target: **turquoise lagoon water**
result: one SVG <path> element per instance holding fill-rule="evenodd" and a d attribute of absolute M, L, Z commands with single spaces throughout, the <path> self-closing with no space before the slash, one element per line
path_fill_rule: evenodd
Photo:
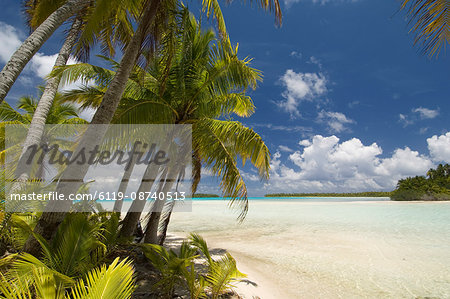
<path fill-rule="evenodd" d="M 202 234 L 213 247 L 226 248 L 273 287 L 289 298 L 410 298 L 425 297 L 450 298 L 450 202 L 393 202 L 386 198 L 302 198 L 296 199 L 255 198 L 250 200 L 249 212 L 243 223 L 235 221 L 239 211 L 227 208 L 228 201 L 213 199 L 197 199 L 193 201 L 192 212 L 174 214 L 169 230 L 177 235 L 194 231 Z"/>

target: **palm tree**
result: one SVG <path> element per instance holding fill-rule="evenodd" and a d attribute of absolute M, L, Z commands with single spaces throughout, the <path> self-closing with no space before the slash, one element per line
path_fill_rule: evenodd
<path fill-rule="evenodd" d="M 2 125 L 13 124 L 20 124 L 29 126 L 33 119 L 38 107 L 38 103 L 37 99 L 31 96 L 24 96 L 19 99 L 15 108 L 11 107 L 7 102 L 2 102 L 0 105 L 0 119 Z M 87 121 L 79 117 L 79 109 L 70 103 L 63 103 L 62 100 L 61 94 L 56 94 L 55 100 L 49 110 L 46 120 L 46 124 L 86 124 Z M 15 149 L 3 149 L 0 153 L 2 160 L 7 150 L 8 151 L 14 150 L 17 157 L 16 162 L 19 158 L 22 151 L 21 138 L 25 138 L 25 136 L 15 136 L 17 140 L 17 145 L 14 146 Z M 48 133 L 43 135 L 41 139 L 41 143 L 50 143 L 54 136 L 52 136 Z M 41 94 L 44 89 L 45 88 L 41 88 Z M 8 143 L 13 144 L 13 141 Z"/>
<path fill-rule="evenodd" d="M 240 203 L 242 208 L 241 219 L 245 216 L 248 206 L 246 185 L 237 166 L 238 155 L 245 161 L 248 157 L 259 170 L 262 178 L 267 176 L 269 165 L 269 153 L 264 143 L 258 135 L 238 122 L 217 119 L 235 114 L 244 117 L 253 114 L 254 108 L 251 98 L 245 95 L 245 90 L 256 87 L 257 81 L 261 79 L 260 72 L 248 66 L 249 59 L 240 60 L 237 56 L 237 50 L 230 47 L 226 42 L 220 41 L 213 43 L 214 35 L 211 31 L 203 32 L 194 18 L 185 14 L 182 23 L 180 35 L 174 50 L 175 54 L 170 60 L 172 67 L 166 72 L 163 66 L 167 65 L 167 58 L 171 54 L 166 52 L 158 59 L 159 65 L 155 64 L 149 71 L 153 78 L 161 78 L 155 87 L 151 88 L 146 96 L 157 95 L 172 108 L 173 120 L 175 124 L 191 124 L 193 132 L 193 151 L 204 166 L 210 168 L 217 176 L 221 177 L 221 185 L 224 195 L 231 197 L 231 203 Z M 156 207 L 150 216 L 145 235 L 145 243 L 157 243 L 157 235 L 161 214 L 161 207 Z M 145 108 L 145 100 L 128 107 L 127 112 L 139 119 L 144 118 Z M 200 167 L 196 167 L 194 177 L 199 179 Z M 172 47 L 166 45 L 166 51 L 170 51 Z M 171 180 L 166 188 L 170 191 Z M 165 219 L 170 219 L 170 210 Z M 198 182 L 194 182 L 194 190 Z"/>
<path fill-rule="evenodd" d="M 52 13 L 38 26 L 15 52 L 0 73 L 0 103 L 2 102 L 17 78 L 25 66 L 37 52 L 45 42 L 53 33 L 57 29 L 71 16 L 83 9 L 86 5 L 90 3 L 90 0 L 67 0 L 66 2 Z"/>
<path fill-rule="evenodd" d="M 164 12 L 167 12 L 172 1 L 151 0 L 151 2 L 145 1 L 143 5 L 141 17 L 137 20 L 138 26 L 125 50 L 117 71 L 107 90 L 99 107 L 93 117 L 91 124 L 109 124 L 121 98 L 127 81 L 139 55 L 142 45 L 150 37 L 150 41 L 156 34 L 150 35 L 150 32 L 157 33 L 159 29 L 159 23 L 153 21 L 157 16 L 164 17 Z M 74 165 L 66 169 L 62 174 L 60 183 L 57 186 L 57 191 L 63 194 L 73 194 L 81 186 L 81 182 L 88 170 L 89 165 Z M 49 203 L 35 228 L 36 232 L 44 236 L 48 241 L 57 227 L 63 220 L 65 216 L 64 212 L 54 213 L 55 207 L 55 203 Z M 77 148 L 74 153 L 76 156 L 82 150 L 88 152 L 94 149 L 98 141 L 101 140 L 106 132 L 106 127 L 90 126 L 81 139 Z M 39 243 L 31 236 L 29 240 L 25 245 L 24 250 L 31 253 L 38 254 Z M 68 210 L 71 204 L 70 202 L 60 202 L 57 210 Z M 75 180 L 80 180 L 80 184 L 66 184 L 67 180 Z"/>
<path fill-rule="evenodd" d="M 102 47 L 109 52 L 109 55 L 114 55 L 114 47 L 112 47 L 114 41 L 127 42 L 127 36 L 132 34 L 132 26 L 130 21 L 126 16 L 126 10 L 122 7 L 115 7 L 113 4 L 109 9 L 111 22 L 104 22 L 91 29 L 92 20 L 102 19 L 91 12 L 90 21 L 86 14 L 79 13 L 75 18 L 63 45 L 60 50 L 53 69 L 66 65 L 75 44 L 78 40 L 78 45 L 75 52 L 80 56 L 85 58 L 89 56 L 89 50 L 95 39 L 99 40 L 102 44 Z M 52 104 L 60 83 L 60 77 L 55 76 L 48 79 L 44 90 L 40 99 L 29 128 L 27 136 L 23 144 L 23 151 L 18 163 L 18 165 L 24 165 L 25 161 L 28 160 L 26 149 L 35 144 L 39 144 L 41 138 L 43 133 L 47 115 Z M 53 7 L 45 1 L 28 1 L 25 6 L 28 19 L 29 26 L 33 29 L 41 23 L 57 7 Z M 28 177 L 27 167 L 17 167 L 18 171 L 15 175 L 17 182 L 13 189 L 18 188 L 21 182 L 26 181 Z M 95 10 L 94 6 L 90 4 L 90 8 Z M 112 26 L 116 30 L 111 30 Z"/>
<path fill-rule="evenodd" d="M 34 110 L 26 138 L 22 146 L 23 150 L 19 159 L 18 165 L 23 165 L 28 158 L 26 149 L 35 144 L 39 144 L 41 141 L 48 115 L 53 104 L 53 101 L 57 92 L 59 84 L 59 78 L 50 78 L 47 82 L 40 99 L 37 103 L 36 109 Z M 55 67 L 66 65 L 72 48 L 75 43 L 77 35 L 81 27 L 81 20 L 77 19 L 73 23 L 72 27 L 59 53 L 55 63 Z M 25 170 L 30 171 L 25 167 L 18 166 L 15 176 L 18 182 L 15 188 L 18 188 L 19 182 L 26 181 L 28 178 L 29 172 L 22 172 Z"/>
<path fill-rule="evenodd" d="M 173 291 L 176 285 L 183 285 L 188 287 L 190 294 L 190 298 L 217 298 L 233 289 L 236 283 L 243 279 L 246 275 L 242 273 L 237 269 L 236 262 L 232 256 L 228 253 L 220 258 L 213 258 L 210 253 L 206 241 L 200 236 L 196 234 L 191 234 L 188 240 L 183 242 L 180 247 L 179 253 L 154 244 L 142 244 L 141 247 L 146 257 L 151 263 L 160 273 L 160 279 L 156 286 L 161 287 L 169 297 L 173 297 Z M 202 275 L 198 275 L 198 271 L 193 261 L 199 258 L 199 251 L 204 256 L 205 262 Z"/>
<path fill-rule="evenodd" d="M 15 109 L 6 102 L 0 103 L 0 121 L 4 123 L 13 123 L 30 124 L 38 105 L 38 100 L 31 96 L 25 96 L 20 98 L 16 104 L 16 108 Z M 62 95 L 58 93 L 49 111 L 46 121 L 47 124 L 69 124 L 86 123 L 86 120 L 79 117 L 80 110 L 71 103 L 64 103 Z M 24 111 L 21 114 L 20 110 Z"/>
<path fill-rule="evenodd" d="M 240 60 L 237 56 L 237 50 L 230 47 L 221 40 L 215 40 L 213 30 L 202 31 L 195 19 L 189 16 L 189 12 L 185 9 L 180 15 L 175 33 L 163 36 L 163 46 L 153 59 L 146 70 L 135 68 L 136 72 L 128 82 L 125 94 L 113 119 L 113 123 L 158 123 L 191 124 L 193 128 L 193 144 L 196 163 L 193 188 L 194 192 L 200 177 L 201 164 L 209 168 L 223 180 L 221 185 L 225 195 L 231 197 L 232 203 L 236 199 L 242 199 L 242 218 L 248 209 L 247 194 L 245 183 L 237 166 L 236 157 L 240 156 L 244 160 L 249 159 L 260 171 L 261 177 L 267 177 L 269 162 L 269 153 L 261 138 L 252 130 L 237 122 L 217 119 L 234 114 L 245 117 L 253 114 L 254 108 L 251 98 L 245 95 L 245 89 L 256 87 L 257 81 L 261 79 L 260 72 L 249 66 L 250 59 Z M 111 71 L 86 64 L 66 66 L 64 71 L 60 70 L 65 80 L 76 80 L 81 77 L 97 80 L 101 83 L 110 81 Z M 79 102 L 84 107 L 96 108 L 105 88 L 104 83 L 97 87 L 93 86 L 67 92 L 65 96 L 67 100 Z M 146 203 L 136 200 L 123 222 L 122 234 L 125 238 L 133 232 L 139 220 L 143 207 L 136 207 Z M 157 229 L 161 214 L 160 208 L 156 208 L 149 221 L 147 241 L 155 243 Z M 140 191 L 149 191 L 153 184 L 147 182 L 141 184 Z M 168 190 L 173 182 L 169 182 L 163 188 Z M 175 43 L 171 38 L 176 35 Z M 167 67 L 169 59 L 171 67 Z"/>
<path fill-rule="evenodd" d="M 126 86 L 128 80 L 141 51 L 143 44 L 152 45 L 152 41 L 156 41 L 162 26 L 166 23 L 167 15 L 174 10 L 177 1 L 173 0 L 162 1 L 160 0 L 151 0 L 144 3 L 140 17 L 137 20 L 137 28 L 125 50 L 117 70 L 103 97 L 102 101 L 91 122 L 93 124 L 109 124 L 115 113 Z M 81 182 L 88 170 L 89 165 L 79 165 L 73 164 L 65 170 L 61 177 L 61 181 L 57 187 L 57 191 L 63 194 L 73 194 L 80 187 L 79 184 L 73 184 L 61 183 L 66 180 L 76 180 Z M 54 203 L 50 203 L 47 210 L 42 215 L 35 229 L 37 233 L 44 234 L 45 239 L 50 239 L 54 231 L 64 218 L 65 213 L 53 213 L 54 208 Z M 80 141 L 79 145 L 73 154 L 77 155 L 82 149 L 88 152 L 92 150 L 98 141 L 102 139 L 106 131 L 106 127 L 99 128 L 94 126 L 90 126 Z M 203 0 L 202 4 L 209 15 L 212 11 L 218 23 L 218 27 L 222 37 L 225 41 L 229 40 L 226 33 L 222 14 L 217 0 Z M 281 20 L 281 12 L 279 8 L 278 0 L 262 0 L 257 2 L 264 8 L 275 10 L 277 18 Z M 31 237 L 24 249 L 28 252 L 36 252 L 36 248 L 40 245 Z M 67 210 L 71 203 L 69 202 L 62 202 L 58 208 L 60 210 Z"/>
<path fill-rule="evenodd" d="M 38 105 L 37 99 L 30 96 L 20 97 L 15 108 L 12 107 L 5 101 L 0 104 L 0 120 L 2 125 L 11 124 L 16 124 L 29 125 L 32 121 L 34 115 Z M 61 94 L 56 94 L 55 100 L 50 109 L 46 120 L 47 124 L 86 124 L 87 121 L 79 117 L 79 110 L 72 104 L 62 102 Z M 0 154 L 2 163 L 5 163 L 5 155 L 8 150 L 11 155 L 16 155 L 18 160 L 22 150 L 20 136 L 11 136 L 13 137 L 17 137 L 17 145 L 12 148 L 2 148 Z M 2 220 L 0 227 L 1 231 L 4 229 L 12 213 L 8 213 Z M 44 134 L 41 141 L 47 143 L 51 143 L 54 137 L 49 134 Z M 41 179 L 44 169 L 42 163 L 40 167 L 37 171 L 36 177 Z M 4 143 L 4 136 L 2 136 L 2 140 Z M 26 136 L 22 136 L 23 139 Z"/>
<path fill-rule="evenodd" d="M 412 26 L 411 31 L 416 34 L 414 44 L 421 44 L 423 53 L 425 53 L 431 56 L 438 55 L 442 47 L 445 47 L 450 41 L 450 2 L 446 0 L 404 0 L 402 4 L 401 8 L 406 10 L 409 18 L 409 22 Z"/>
<path fill-rule="evenodd" d="M 49 0 L 26 0 L 25 4 L 29 26 L 35 29 L 19 48 L 15 52 L 5 66 L 0 74 L 0 102 L 2 102 L 24 67 L 50 36 L 67 20 L 73 16 L 82 14 L 85 19 L 86 23 L 77 48 L 77 52 L 80 57 L 86 58 L 88 52 L 95 39 L 94 35 L 101 33 L 105 38 L 115 34 L 119 41 L 128 40 L 129 29 L 131 29 L 131 24 L 125 27 L 119 26 L 115 26 L 114 31 L 110 28 L 106 30 L 100 30 L 108 25 L 117 24 L 118 20 L 122 21 L 127 18 L 127 9 L 132 14 L 137 14 L 137 8 L 136 1 L 106 0 L 61 0 L 57 1 Z M 114 43 L 106 42 L 106 39 L 99 38 L 107 43 L 104 47 L 113 52 Z M 119 8 L 120 13 L 119 15 L 110 14 Z M 122 31 L 127 27 L 128 30 Z"/>

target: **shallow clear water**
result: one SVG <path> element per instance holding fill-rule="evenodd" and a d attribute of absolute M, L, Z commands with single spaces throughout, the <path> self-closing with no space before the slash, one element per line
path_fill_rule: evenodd
<path fill-rule="evenodd" d="M 450 298 L 450 202 L 395 202 L 378 198 L 347 198 L 276 199 L 265 198 L 250 200 L 250 209 L 245 221 L 239 224 L 236 220 L 238 212 L 227 208 L 227 201 L 217 200 L 194 200 L 192 212 L 175 213 L 169 230 L 174 233 L 195 231 L 203 235 L 212 245 L 230 250 L 239 260 L 243 260 L 281 290 L 285 291 L 293 298 L 413 298 L 423 296 L 443 298 Z"/>

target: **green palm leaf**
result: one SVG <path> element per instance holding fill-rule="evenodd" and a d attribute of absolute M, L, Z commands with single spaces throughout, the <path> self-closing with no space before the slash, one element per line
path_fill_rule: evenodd
<path fill-rule="evenodd" d="M 438 55 L 442 47 L 445 47 L 450 41 L 450 2 L 446 0 L 404 0 L 401 7 L 407 10 L 409 21 L 412 26 L 411 31 L 415 33 L 415 44 L 421 43 L 423 52 L 428 54 L 430 56 Z"/>
<path fill-rule="evenodd" d="M 226 291 L 234 287 L 234 283 L 238 282 L 242 278 L 247 277 L 237 269 L 236 262 L 232 256 L 227 252 L 226 255 L 222 257 L 217 261 L 213 262 L 210 266 L 210 270 L 206 279 L 210 286 L 212 298 L 217 298 L 221 295 Z"/>
<path fill-rule="evenodd" d="M 238 122 L 214 120 L 210 119 L 202 119 L 193 124 L 193 146 L 201 155 L 203 165 L 211 169 L 213 173 L 221 178 L 221 187 L 225 196 L 230 197 L 230 205 L 238 204 L 242 210 L 238 218 L 243 220 L 248 210 L 248 206 L 247 189 L 244 180 L 236 163 L 236 159 L 237 155 L 241 156 L 245 164 L 245 159 L 250 159 L 253 164 L 258 168 L 262 178 L 267 178 L 270 166 L 269 160 L 270 154 L 266 146 L 259 135 L 252 130 L 245 127 Z"/>
<path fill-rule="evenodd" d="M 105 246 L 100 240 L 100 224 L 96 223 L 90 223 L 84 214 L 75 213 L 68 215 L 60 226 L 56 235 L 52 242 L 52 247 L 53 251 L 51 256 L 46 255 L 52 264 L 54 269 L 69 276 L 79 273 L 83 273 L 90 268 L 95 265 L 95 261 L 91 260 L 91 254 L 99 250 L 106 250 Z"/>
<path fill-rule="evenodd" d="M 84 279 L 79 281 L 72 290 L 68 298 L 77 299 L 95 299 L 106 298 L 125 299 L 130 298 L 135 288 L 134 281 L 134 271 L 131 262 L 125 259 L 119 262 L 119 258 L 116 258 L 107 268 L 105 264 L 99 268 L 94 269 L 87 273 Z"/>

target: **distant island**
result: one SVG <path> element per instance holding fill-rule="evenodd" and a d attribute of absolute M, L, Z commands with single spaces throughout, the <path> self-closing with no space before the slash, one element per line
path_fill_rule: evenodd
<path fill-rule="evenodd" d="M 424 200 L 433 201 L 450 200 L 450 164 L 441 165 L 441 164 L 435 169 L 430 169 L 425 176 L 408 177 L 408 178 L 399 180 L 396 188 L 391 195 L 391 199 L 397 201 L 405 201 Z"/>
<path fill-rule="evenodd" d="M 220 197 L 219 195 L 215 194 L 208 194 L 202 193 L 198 193 L 193 195 L 192 194 L 192 198 L 215 198 Z"/>
<path fill-rule="evenodd" d="M 389 197 L 391 196 L 391 192 L 356 192 L 354 193 L 280 193 L 266 194 L 265 197 Z"/>

